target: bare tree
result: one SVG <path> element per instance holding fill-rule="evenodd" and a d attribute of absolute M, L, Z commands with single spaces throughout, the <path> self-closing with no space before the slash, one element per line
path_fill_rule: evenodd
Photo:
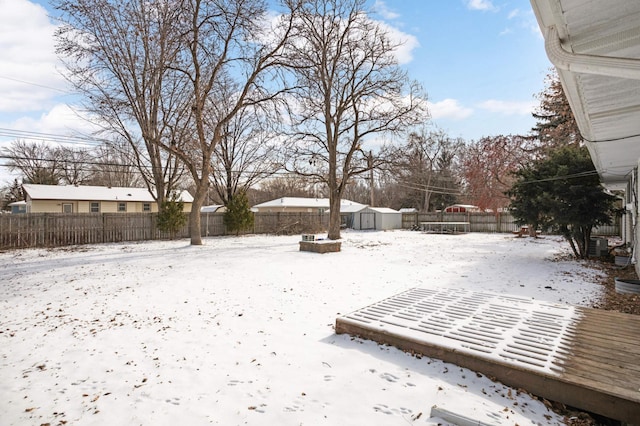
<path fill-rule="evenodd" d="M 499 135 L 491 137 L 485 137 L 468 145 L 463 159 L 462 166 L 466 188 L 470 201 L 482 209 L 489 209 L 497 212 L 501 208 L 505 207 L 511 202 L 505 192 L 511 188 L 516 178 L 513 173 L 529 161 L 535 158 L 536 147 L 534 141 L 530 138 L 514 135 Z"/>
<path fill-rule="evenodd" d="M 190 115 L 188 124 L 180 130 L 180 139 L 187 143 L 171 145 L 163 143 L 163 147 L 180 158 L 188 169 L 196 187 L 189 225 L 192 245 L 202 245 L 200 226 L 200 209 L 207 195 L 212 161 L 216 147 L 223 139 L 229 123 L 245 108 L 258 107 L 275 100 L 282 89 L 274 86 L 282 59 L 282 51 L 291 29 L 291 23 L 298 6 L 294 4 L 272 27 L 264 25 L 269 22 L 265 0 L 223 0 L 215 1 L 185 0 L 181 24 L 183 49 L 175 71 L 187 80 L 190 99 Z"/>
<path fill-rule="evenodd" d="M 276 28 L 267 28 L 269 22 L 265 0 L 177 0 L 165 2 L 149 2 L 145 0 L 58 0 L 58 10 L 62 11 L 67 24 L 59 34 L 59 52 L 74 60 L 70 67 L 78 87 L 87 95 L 94 112 L 107 122 L 108 127 L 133 143 L 140 137 L 147 151 L 140 154 L 142 163 L 149 161 L 159 199 L 170 193 L 174 182 L 178 182 L 181 163 L 187 169 L 195 187 L 189 226 L 192 245 L 202 244 L 200 229 L 200 209 L 207 195 L 214 150 L 225 135 L 225 127 L 241 109 L 271 101 L 276 97 L 273 88 L 274 74 L 281 62 L 280 56 L 297 3 L 278 22 Z M 135 131 L 130 130 L 132 124 L 136 125 Z M 170 157 L 162 157 L 163 150 Z"/>
<path fill-rule="evenodd" d="M 260 192 L 255 197 L 257 202 L 263 202 L 282 197 L 324 197 L 324 194 L 316 191 L 312 182 L 304 177 L 293 174 L 291 174 L 268 178 L 260 184 Z"/>
<path fill-rule="evenodd" d="M 302 175 L 312 177 L 327 185 L 330 203 L 329 239 L 340 239 L 340 200 L 354 176 L 364 173 L 377 166 L 375 162 L 369 161 L 363 149 L 365 143 L 381 133 L 396 133 L 425 119 L 426 103 L 418 85 L 410 83 L 406 73 L 398 65 L 393 53 L 399 45 L 392 41 L 383 26 L 371 20 L 364 11 L 365 0 L 319 0 L 305 2 L 300 17 L 296 22 L 296 35 L 290 42 L 291 66 L 297 86 L 295 104 L 291 108 L 291 119 L 295 129 L 293 146 L 288 157 L 288 168 Z"/>
<path fill-rule="evenodd" d="M 61 146 L 55 149 L 61 166 L 60 179 L 61 183 L 71 185 L 81 185 L 86 184 L 91 181 L 93 172 L 91 167 L 94 157 L 89 149 L 83 148 Z"/>
<path fill-rule="evenodd" d="M 247 192 L 251 186 L 274 174 L 279 168 L 276 161 L 276 146 L 271 140 L 274 136 L 267 129 L 262 117 L 254 109 L 246 108 L 239 111 L 225 126 L 223 136 L 214 152 L 211 177 L 213 190 L 224 205 L 228 204 L 237 192 Z"/>
<path fill-rule="evenodd" d="M 29 142 L 21 140 L 16 140 L 10 146 L 3 149 L 3 155 L 7 160 L 5 164 L 10 171 L 19 171 L 24 175 L 22 179 L 24 183 L 55 185 L 59 185 L 64 169 L 64 165 L 60 158 L 58 146 L 45 143 Z"/>
<path fill-rule="evenodd" d="M 442 130 L 431 130 L 426 126 L 421 126 L 410 133 L 406 142 L 390 150 L 391 165 L 390 172 L 399 186 L 405 194 L 401 203 L 425 211 L 429 211 L 436 207 L 440 208 L 451 201 L 461 192 L 453 174 L 454 163 L 461 153 L 464 142 L 460 139 L 450 137 Z"/>
<path fill-rule="evenodd" d="M 55 5 L 64 24 L 57 34 L 57 50 L 66 60 L 70 80 L 78 91 L 84 95 L 84 105 L 88 112 L 99 121 L 105 132 L 128 141 L 134 154 L 133 159 L 141 171 L 145 183 L 159 204 L 174 190 L 181 177 L 182 167 L 173 154 L 162 150 L 162 144 L 178 144 L 173 130 L 186 116 L 188 107 L 183 88 L 186 82 L 171 70 L 180 51 L 180 31 L 176 24 L 179 20 L 184 1 L 152 2 L 140 0 L 112 1 L 108 0 L 56 0 Z"/>
<path fill-rule="evenodd" d="M 138 187 L 145 184 L 140 169 L 140 165 L 136 163 L 136 157 L 129 143 L 125 141 L 116 142 L 102 143 L 94 152 L 94 157 L 91 168 L 93 172 L 90 184 L 97 185 L 115 187 Z"/>

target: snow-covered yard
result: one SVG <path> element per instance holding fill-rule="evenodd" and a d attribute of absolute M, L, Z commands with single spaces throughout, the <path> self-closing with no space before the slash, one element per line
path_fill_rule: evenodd
<path fill-rule="evenodd" d="M 341 253 L 318 254 L 298 251 L 299 236 L 248 236 L 205 239 L 205 246 L 191 247 L 186 240 L 3 252 L 0 256 L 0 425 L 64 424 L 95 425 L 215 425 L 380 425 L 432 424 L 438 420 L 429 417 L 433 405 L 491 424 L 558 424 L 563 421 L 539 401 L 470 371 L 432 359 L 414 357 L 396 349 L 333 332 L 336 317 L 414 287 L 455 287 L 510 294 L 559 303 L 588 305 L 601 294 L 596 271 L 576 261 L 560 260 L 569 247 L 556 237 L 518 239 L 506 234 L 434 235 L 408 231 L 385 232 L 344 232 Z"/>

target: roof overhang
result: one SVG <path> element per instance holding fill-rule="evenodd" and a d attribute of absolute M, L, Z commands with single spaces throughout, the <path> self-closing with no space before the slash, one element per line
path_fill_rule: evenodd
<path fill-rule="evenodd" d="M 550 61 L 556 68 L 579 128 L 603 183 L 611 189 L 624 189 L 631 173 L 638 163 L 640 156 L 640 0 L 530 0 L 545 40 L 545 47 Z"/>

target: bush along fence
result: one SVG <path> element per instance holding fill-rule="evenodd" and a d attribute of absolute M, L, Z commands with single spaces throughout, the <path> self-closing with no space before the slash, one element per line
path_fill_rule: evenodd
<path fill-rule="evenodd" d="M 40 214 L 0 214 L 0 250 L 35 247 L 51 247 L 87 244 L 170 239 L 169 234 L 157 230 L 157 213 L 125 213 L 81 214 L 44 213 Z M 421 222 L 469 222 L 469 232 L 511 233 L 520 230 L 511 215 L 502 213 L 498 215 L 481 213 L 403 213 L 402 227 L 406 229 L 419 228 Z M 256 213 L 253 227 L 244 233 L 284 235 L 323 233 L 327 231 L 329 215 L 316 213 Z M 201 213 L 201 232 L 203 237 L 227 235 L 222 213 Z M 598 228 L 593 235 L 620 235 L 619 222 L 611 226 Z M 176 233 L 176 238 L 189 238 L 188 223 Z"/>

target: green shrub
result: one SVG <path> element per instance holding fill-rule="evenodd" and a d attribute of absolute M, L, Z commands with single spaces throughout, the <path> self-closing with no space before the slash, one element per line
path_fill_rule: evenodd
<path fill-rule="evenodd" d="M 237 194 L 228 202 L 226 211 L 223 218 L 227 231 L 232 233 L 235 232 L 237 236 L 242 231 L 250 229 L 254 223 L 254 217 L 251 211 L 246 193 L 242 192 Z"/>
<path fill-rule="evenodd" d="M 184 204 L 182 201 L 178 201 L 176 196 L 174 193 L 171 198 L 166 200 L 161 203 L 160 210 L 158 214 L 158 219 L 157 226 L 160 231 L 169 233 L 171 239 L 174 239 L 177 233 L 187 222 L 188 218 L 184 211 Z"/>

